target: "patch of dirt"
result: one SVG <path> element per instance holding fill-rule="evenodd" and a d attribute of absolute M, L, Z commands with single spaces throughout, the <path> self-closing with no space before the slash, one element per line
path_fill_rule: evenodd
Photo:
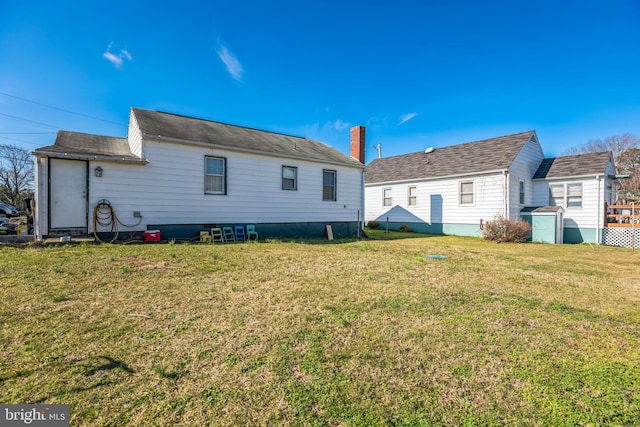
<path fill-rule="evenodd" d="M 129 257 L 124 260 L 130 264 L 130 266 L 138 270 L 157 269 L 166 269 L 171 268 L 167 262 L 152 262 L 141 258 L 135 257 Z"/>

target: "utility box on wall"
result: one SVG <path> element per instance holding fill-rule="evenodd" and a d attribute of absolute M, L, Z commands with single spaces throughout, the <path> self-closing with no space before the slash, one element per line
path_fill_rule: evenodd
<path fill-rule="evenodd" d="M 559 206 L 545 206 L 543 207 L 526 207 L 521 210 L 520 214 L 523 220 L 527 221 L 532 226 L 531 237 L 531 241 L 536 242 L 559 244 L 563 244 L 563 235 L 564 209 Z"/>

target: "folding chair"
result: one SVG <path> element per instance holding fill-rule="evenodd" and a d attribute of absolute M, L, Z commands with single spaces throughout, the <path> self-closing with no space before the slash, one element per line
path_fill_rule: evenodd
<path fill-rule="evenodd" d="M 235 236 L 232 227 L 228 226 L 226 226 L 222 228 L 224 237 L 224 240 L 227 242 L 231 242 L 231 241 L 235 242 Z"/>
<path fill-rule="evenodd" d="M 224 238 L 223 236 L 222 229 L 220 228 L 212 228 L 211 231 L 212 241 L 213 243 L 218 242 L 224 242 Z"/>
<path fill-rule="evenodd" d="M 246 228 L 247 235 L 246 236 L 247 240 L 250 241 L 253 235 L 255 238 L 256 242 L 258 239 L 258 234 L 255 229 L 255 225 L 247 225 Z"/>
<path fill-rule="evenodd" d="M 200 231 L 199 241 L 202 242 L 212 242 L 212 237 L 210 233 L 206 231 Z"/>
<path fill-rule="evenodd" d="M 235 227 L 235 235 L 236 241 L 246 241 L 246 236 L 244 226 L 238 225 L 236 226 Z"/>

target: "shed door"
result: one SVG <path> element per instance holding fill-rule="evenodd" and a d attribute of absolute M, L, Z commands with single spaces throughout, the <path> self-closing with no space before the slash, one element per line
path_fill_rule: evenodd
<path fill-rule="evenodd" d="M 551 243 L 556 243 L 556 224 L 555 222 L 556 218 L 555 214 L 539 214 L 537 215 L 533 215 L 533 229 L 532 233 L 533 237 L 532 240 L 536 242 Z"/>
<path fill-rule="evenodd" d="M 50 228 L 87 228 L 87 162 L 78 160 L 69 160 L 50 158 Z"/>

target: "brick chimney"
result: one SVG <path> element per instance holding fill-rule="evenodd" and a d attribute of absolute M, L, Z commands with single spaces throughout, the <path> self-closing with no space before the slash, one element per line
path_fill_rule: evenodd
<path fill-rule="evenodd" d="M 355 126 L 350 129 L 350 153 L 351 157 L 359 161 L 364 164 L 365 162 L 365 126 Z"/>

